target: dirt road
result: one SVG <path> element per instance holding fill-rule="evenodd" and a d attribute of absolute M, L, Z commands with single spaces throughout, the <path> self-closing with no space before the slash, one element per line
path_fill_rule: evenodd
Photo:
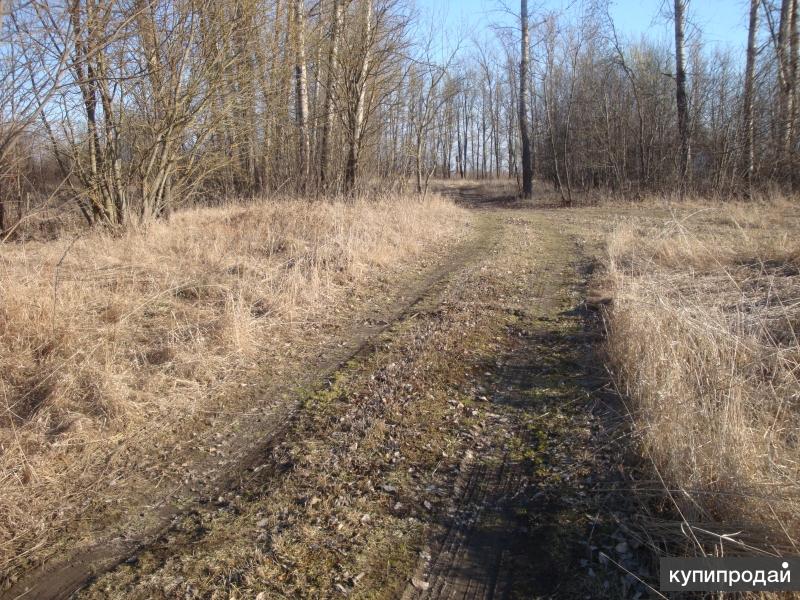
<path fill-rule="evenodd" d="M 256 420 L 241 422 L 213 476 L 179 488 L 153 508 L 138 530 L 123 537 L 108 536 L 67 561 L 50 563 L 17 583 L 1 598 L 204 598 L 363 597 L 408 598 L 619 597 L 639 594 L 634 576 L 619 572 L 602 556 L 618 551 L 615 561 L 625 561 L 612 513 L 604 508 L 618 477 L 614 467 L 620 450 L 607 434 L 615 409 L 595 353 L 598 332 L 595 315 L 583 302 L 589 266 L 572 236 L 562 231 L 558 212 L 536 209 L 478 188 L 462 188 L 452 192 L 478 213 L 473 237 L 442 262 L 419 275 L 337 344 L 321 350 L 319 359 L 292 388 L 269 392 L 287 399 Z M 200 473 L 211 463 L 188 466 Z"/>

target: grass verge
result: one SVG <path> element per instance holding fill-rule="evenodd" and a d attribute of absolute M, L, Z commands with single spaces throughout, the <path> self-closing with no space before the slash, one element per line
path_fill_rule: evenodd
<path fill-rule="evenodd" d="M 608 234 L 605 278 L 601 283 L 615 296 L 609 322 L 608 353 L 629 405 L 639 447 L 652 469 L 654 488 L 667 489 L 662 504 L 682 518 L 685 542 L 700 551 L 752 552 L 754 547 L 769 552 L 797 553 L 800 516 L 800 247 L 796 239 L 800 224 L 790 205 L 775 203 L 719 205 L 688 203 L 653 208 L 657 216 L 617 214 Z"/>

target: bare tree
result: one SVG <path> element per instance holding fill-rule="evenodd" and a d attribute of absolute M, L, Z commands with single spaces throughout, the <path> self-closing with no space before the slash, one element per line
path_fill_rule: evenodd
<path fill-rule="evenodd" d="M 435 52 L 433 41 L 436 33 L 433 29 L 429 34 L 422 52 L 417 61 L 419 81 L 419 88 L 414 109 L 410 111 L 409 124 L 414 132 L 413 153 L 415 164 L 415 184 L 417 194 L 427 192 L 428 183 L 435 164 L 429 169 L 424 168 L 424 157 L 425 145 L 431 133 L 437 117 L 442 109 L 454 97 L 457 90 L 454 86 L 441 85 L 453 65 L 459 50 L 459 46 L 455 47 L 444 62 L 440 64 L 435 60 Z"/>
<path fill-rule="evenodd" d="M 521 137 L 522 155 L 522 167 L 523 179 L 522 194 L 524 198 L 532 198 L 533 188 L 533 180 L 530 133 L 528 99 L 529 66 L 530 58 L 530 40 L 528 6 L 527 0 L 521 0 L 520 22 L 521 26 L 521 53 L 519 83 L 519 124 Z"/>
<path fill-rule="evenodd" d="M 793 135 L 795 104 L 795 96 L 797 73 L 797 0 L 783 0 L 781 4 L 778 30 L 776 35 L 771 13 L 767 9 L 767 15 L 776 51 L 779 98 L 779 116 L 780 120 L 778 145 L 781 161 L 785 160 L 789 152 Z"/>
<path fill-rule="evenodd" d="M 756 189 L 776 183 L 795 186 L 798 133 L 798 0 L 750 0 L 746 62 L 686 39 L 689 0 L 673 0 L 676 46 L 647 38 L 631 41 L 619 38 L 610 17 L 598 26 L 594 16 L 604 0 L 593 0 L 585 13 L 553 13 L 541 22 L 533 45 L 528 1 L 520 0 L 519 35 L 505 27 L 477 44 L 468 60 L 445 59 L 440 48 L 414 46 L 411 23 L 414 13 L 405 0 L 332 0 L 308 4 L 303 0 L 73 0 L 58 2 L 0 0 L 0 226 L 4 240 L 15 226 L 12 209 L 43 202 L 54 192 L 82 210 L 89 223 L 120 227 L 167 216 L 173 207 L 293 188 L 307 192 L 353 191 L 361 181 L 390 186 L 410 184 L 423 193 L 431 176 L 516 177 L 524 196 L 532 195 L 534 173 L 553 181 L 566 202 L 579 190 L 606 186 L 615 191 L 637 193 L 682 185 L 698 191 Z M 764 35 L 774 51 L 760 53 L 757 42 Z"/>
<path fill-rule="evenodd" d="M 22 200 L 21 171 L 30 153 L 30 148 L 25 149 L 20 141 L 23 137 L 31 135 L 36 122 L 41 118 L 43 109 L 51 100 L 67 74 L 69 50 L 66 46 L 51 44 L 51 22 L 44 28 L 36 15 L 41 8 L 35 3 L 0 0 L 0 240 L 4 239 L 12 226 L 8 203 L 16 203 L 18 219 L 22 217 Z M 57 21 L 64 16 L 64 7 L 58 9 Z"/>
<path fill-rule="evenodd" d="M 675 32 L 676 100 L 678 119 L 678 131 L 680 143 L 679 168 L 679 176 L 683 185 L 689 175 L 689 169 L 691 158 L 689 111 L 687 91 L 687 85 L 685 51 L 685 14 L 688 0 L 674 0 L 674 24 Z"/>
<path fill-rule="evenodd" d="M 347 192 L 353 192 L 358 174 L 363 139 L 365 131 L 364 122 L 367 98 L 367 80 L 370 73 L 372 48 L 374 42 L 373 13 L 373 0 L 362 0 L 360 42 L 355 45 L 357 56 L 355 67 L 349 75 L 346 85 L 347 95 L 347 137 L 348 149 L 345 173 L 345 188 Z"/>
<path fill-rule="evenodd" d="M 759 22 L 759 10 L 760 0 L 750 0 L 750 7 L 746 63 L 743 104 L 743 124 L 745 172 L 745 179 L 749 192 L 752 193 L 753 176 L 755 165 L 755 144 L 754 101 L 756 59 L 756 45 Z"/>
<path fill-rule="evenodd" d="M 80 160 L 80 149 L 76 146 L 74 158 L 79 167 L 77 172 L 85 191 L 81 198 L 81 207 L 88 219 L 92 222 L 96 220 L 113 225 L 122 224 L 126 210 L 126 189 L 121 183 L 120 165 L 119 126 L 109 71 L 109 52 L 116 39 L 115 32 L 119 26 L 114 20 L 111 3 L 91 0 L 74 0 L 70 7 L 70 17 L 74 39 L 72 65 L 75 81 L 80 92 L 86 125 L 86 160 Z M 142 34 L 143 47 L 152 48 L 154 41 L 143 29 Z M 158 56 L 148 54 L 146 59 L 150 69 L 157 69 Z M 140 5 L 136 9 L 141 23 L 147 23 L 144 7 Z"/>
<path fill-rule="evenodd" d="M 338 67 L 339 40 L 341 33 L 343 7 L 342 0 L 333 0 L 332 7 L 332 22 L 330 32 L 330 43 L 327 65 L 327 83 L 325 87 L 324 118 L 320 152 L 319 175 L 321 189 L 326 190 L 328 182 L 328 175 L 331 147 L 331 140 L 334 124 L 334 97 Z"/>
<path fill-rule="evenodd" d="M 611 29 L 611 39 L 617 63 L 622 69 L 629 83 L 635 106 L 637 123 L 637 147 L 638 183 L 641 187 L 648 177 L 647 160 L 647 154 L 645 148 L 645 117 L 640 88 L 634 69 L 626 61 L 625 54 L 613 21 L 608 13 L 605 14 Z M 609 131 L 608 147 L 611 151 L 610 136 Z M 606 115 L 609 114 L 607 105 L 604 105 Z M 608 127 L 609 119 L 607 115 L 606 122 Z M 618 174 L 617 179 L 623 178 Z"/>
<path fill-rule="evenodd" d="M 305 187 L 309 171 L 309 146 L 308 113 L 309 109 L 308 96 L 308 82 L 306 60 L 305 17 L 304 0 L 294 0 L 293 9 L 295 60 L 295 111 L 299 137 L 299 160 L 301 189 Z"/>

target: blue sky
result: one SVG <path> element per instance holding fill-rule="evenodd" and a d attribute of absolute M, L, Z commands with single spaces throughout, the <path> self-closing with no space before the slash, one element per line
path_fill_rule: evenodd
<path fill-rule="evenodd" d="M 702 32 L 702 38 L 708 46 L 717 45 L 743 51 L 746 42 L 747 0 L 690 0 L 689 12 L 693 21 Z M 515 11 L 519 10 L 519 0 L 416 0 L 417 7 L 424 11 L 443 17 L 451 28 L 457 28 L 464 23 L 479 30 L 489 23 L 503 21 L 503 2 Z M 660 16 L 663 0 L 613 0 L 612 14 L 619 32 L 627 37 L 638 38 L 642 33 L 660 39 L 671 39 L 672 34 L 671 25 L 665 17 Z M 546 10 L 560 10 L 575 4 L 574 0 L 529 0 L 529 6 L 533 16 L 537 7 L 542 7 Z"/>

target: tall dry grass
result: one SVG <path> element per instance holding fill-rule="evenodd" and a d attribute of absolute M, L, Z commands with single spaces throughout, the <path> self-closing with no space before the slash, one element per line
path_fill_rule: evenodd
<path fill-rule="evenodd" d="M 667 488 L 673 503 L 690 525 L 721 534 L 741 532 L 735 539 L 764 548 L 798 551 L 800 525 L 800 273 L 800 228 L 794 208 L 787 204 L 705 205 L 699 203 L 683 207 L 666 219 L 619 225 L 608 238 L 608 275 L 616 297 L 610 318 L 608 347 L 612 362 L 630 400 L 634 426 L 644 453 Z M 700 537 L 685 529 L 690 540 Z M 738 544 L 725 542 L 729 550 Z"/>
<path fill-rule="evenodd" d="M 110 470 L 108 456 L 122 454 L 132 437 L 146 426 L 148 439 L 137 441 L 143 450 L 152 440 L 153 426 L 164 432 L 189 415 L 216 406 L 215 389 L 242 376 L 253 362 L 279 360 L 282 348 L 304 346 L 303 330 L 312 324 L 331 323 L 357 292 L 364 292 L 379 279 L 463 234 L 468 220 L 466 212 L 436 195 L 423 201 L 396 195 L 372 200 L 311 202 L 288 200 L 194 210 L 174 214 L 171 220 L 117 236 L 95 230 L 53 241 L 0 245 L 0 571 L 19 560 L 22 550 L 47 541 L 49 531 L 90 502 L 92 493 L 128 475 Z"/>

